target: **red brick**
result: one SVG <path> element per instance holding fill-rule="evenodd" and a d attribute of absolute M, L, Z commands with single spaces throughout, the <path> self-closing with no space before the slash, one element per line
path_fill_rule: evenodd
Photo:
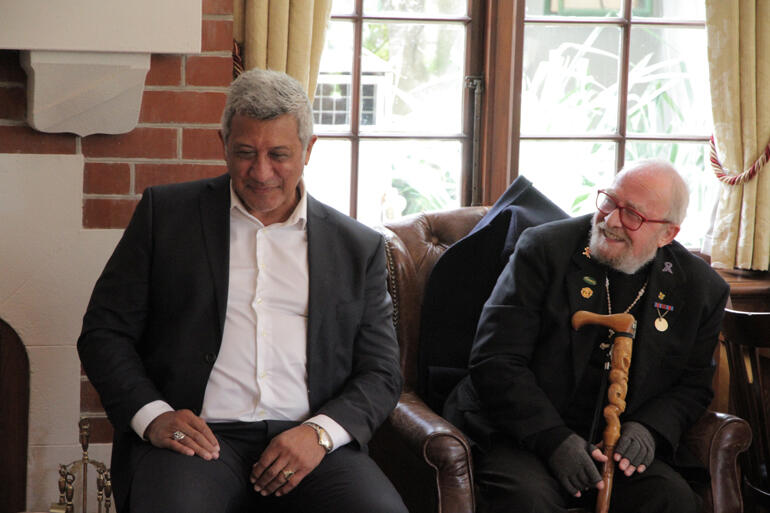
<path fill-rule="evenodd" d="M 88 380 L 81 380 L 80 399 L 80 409 L 81 413 L 86 412 L 104 413 L 104 409 L 98 394 L 96 390 Z"/>
<path fill-rule="evenodd" d="M 146 77 L 145 85 L 180 85 L 182 73 L 182 56 L 178 55 L 154 54 L 151 57 L 151 65 Z"/>
<path fill-rule="evenodd" d="M 232 57 L 200 56 L 188 56 L 186 67 L 186 84 L 197 86 L 228 86 L 232 80 L 233 68 Z"/>
<path fill-rule="evenodd" d="M 76 140 L 75 136 L 70 134 L 49 134 L 36 131 L 27 126 L 0 126 L 0 153 L 22 153 L 45 154 L 74 154 L 76 150 L 75 142 Z"/>
<path fill-rule="evenodd" d="M 0 87 L 0 119 L 18 120 L 24 120 L 26 115 L 26 90 L 22 87 Z"/>
<path fill-rule="evenodd" d="M 203 14 L 233 14 L 233 0 L 203 0 Z"/>
<path fill-rule="evenodd" d="M 86 228 L 126 228 L 139 199 L 130 199 L 87 199 L 84 201 L 83 216 L 83 226 Z"/>
<path fill-rule="evenodd" d="M 232 35 L 233 33 L 232 28 L 233 24 L 232 21 L 222 20 L 203 20 L 202 25 L 202 51 L 231 51 L 233 43 Z"/>
<path fill-rule="evenodd" d="M 86 163 L 84 169 L 84 193 L 89 194 L 128 194 L 130 191 L 130 165 L 121 163 L 112 164 L 102 163 Z"/>
<path fill-rule="evenodd" d="M 226 172 L 226 167 L 222 165 L 182 164 L 136 164 L 135 191 L 140 194 L 148 187 L 154 185 L 183 182 L 218 176 Z"/>
<path fill-rule="evenodd" d="M 224 160 L 223 146 L 218 134 L 218 129 L 199 129 L 187 128 L 183 130 L 183 139 L 182 158 L 188 159 L 219 160 Z"/>
<path fill-rule="evenodd" d="M 225 105 L 226 93 L 220 92 L 169 91 L 144 91 L 139 122 L 154 123 L 219 123 Z"/>
<path fill-rule="evenodd" d="M 20 64 L 19 59 L 19 52 L 15 50 L 0 50 L 0 81 L 7 82 L 26 83 L 26 74 Z"/>
<path fill-rule="evenodd" d="M 97 158 L 101 157 L 146 158 L 177 158 L 177 130 L 172 128 L 156 128 L 140 127 L 126 134 L 114 135 L 97 134 L 86 137 L 82 140 L 83 156 Z"/>

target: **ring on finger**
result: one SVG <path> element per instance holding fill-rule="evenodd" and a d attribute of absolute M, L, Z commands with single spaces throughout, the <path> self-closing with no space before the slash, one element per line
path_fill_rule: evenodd
<path fill-rule="evenodd" d="M 186 434 L 181 431 L 178 430 L 173 432 L 171 438 L 175 440 L 175 441 L 179 441 L 183 440 L 186 436 Z"/>
<path fill-rule="evenodd" d="M 282 471 L 283 476 L 287 482 L 295 473 L 295 471 L 286 469 Z"/>

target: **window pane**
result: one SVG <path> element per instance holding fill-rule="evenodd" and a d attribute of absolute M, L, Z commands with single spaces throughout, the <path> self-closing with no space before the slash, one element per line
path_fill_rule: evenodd
<path fill-rule="evenodd" d="M 619 16 L 621 11 L 622 0 L 526 0 L 526 15 L 549 15 L 572 16 Z M 633 0 L 635 4 L 649 0 Z"/>
<path fill-rule="evenodd" d="M 461 133 L 464 58 L 458 57 L 464 55 L 465 32 L 462 24 L 435 23 L 429 24 L 407 23 L 364 23 L 363 30 L 362 70 L 362 101 L 371 100 L 373 104 L 362 105 L 362 132 L 413 132 L 449 134 Z"/>
<path fill-rule="evenodd" d="M 520 143 L 519 174 L 527 177 L 535 187 L 570 215 L 575 216 L 595 212 L 595 195 L 597 189 L 609 185 L 614 177 L 615 155 L 616 143 L 599 141 L 595 142 L 575 141 L 533 141 L 527 140 Z"/>
<path fill-rule="evenodd" d="M 350 214 L 350 192 L 351 146 L 350 141 L 346 140 L 319 138 L 313 146 L 309 163 L 305 168 L 304 181 L 308 192 L 321 201 L 346 214 Z"/>
<path fill-rule="evenodd" d="M 378 225 L 389 220 L 417 212 L 459 207 L 461 175 L 461 143 L 454 141 L 435 141 L 415 140 L 397 141 L 388 140 L 384 141 L 362 141 L 360 145 L 360 164 L 357 218 L 368 225 Z"/>
<path fill-rule="evenodd" d="M 353 62 L 353 23 L 344 21 L 331 21 L 327 31 L 325 47 L 322 54 L 319 75 L 313 105 L 315 127 L 318 132 L 348 132 L 350 128 L 351 79 Z"/>
<path fill-rule="evenodd" d="M 350 14 L 354 13 L 355 7 L 355 0 L 333 0 L 331 14 L 334 15 L 343 15 Z"/>
<path fill-rule="evenodd" d="M 708 73 L 706 34 L 703 28 L 661 28 L 646 26 L 632 27 L 630 58 L 628 103 L 628 133 L 684 134 L 711 134 L 712 122 Z"/>
<path fill-rule="evenodd" d="M 700 248 L 711 221 L 711 212 L 717 199 L 720 188 L 719 183 L 712 171 L 709 162 L 709 149 L 707 143 L 659 142 L 650 142 L 628 141 L 626 147 L 626 163 L 649 158 L 658 158 L 671 162 L 683 176 L 688 184 L 690 191 L 690 200 L 686 218 L 677 237 L 678 241 L 688 247 Z"/>
<path fill-rule="evenodd" d="M 434 15 L 444 15 L 461 16 L 466 14 L 467 0 L 364 0 L 364 15 L 401 15 L 405 14 Z"/>
<path fill-rule="evenodd" d="M 531 24 L 525 26 L 524 61 L 522 92 L 522 113 L 521 128 L 522 134 L 565 134 L 610 133 L 615 132 L 617 124 L 617 89 L 619 41 L 620 31 L 617 27 L 574 25 L 549 25 Z"/>
<path fill-rule="evenodd" d="M 705 20 L 705 2 L 701 1 L 685 0 L 645 0 L 642 2 L 636 2 L 632 10 L 633 17 L 655 17 L 671 19 Z"/>

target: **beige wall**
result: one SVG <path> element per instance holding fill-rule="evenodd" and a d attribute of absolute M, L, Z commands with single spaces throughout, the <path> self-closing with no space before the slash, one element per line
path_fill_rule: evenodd
<path fill-rule="evenodd" d="M 46 511 L 57 498 L 58 463 L 68 463 L 80 457 L 77 425 L 80 413 L 80 366 L 75 346 L 82 318 L 93 285 L 122 232 L 118 230 L 83 230 L 82 221 L 83 157 L 78 155 L 22 155 L 0 154 L 0 264 L 2 271 L 0 282 L 0 316 L 18 333 L 28 352 L 31 367 L 27 505 L 29 510 Z M 104 460 L 109 457 L 109 444 L 93 446 L 91 457 Z"/>

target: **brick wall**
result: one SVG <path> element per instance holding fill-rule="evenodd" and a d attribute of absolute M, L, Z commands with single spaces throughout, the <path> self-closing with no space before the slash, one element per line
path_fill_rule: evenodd
<path fill-rule="evenodd" d="M 82 154 L 85 161 L 83 191 L 83 228 L 124 228 L 145 188 L 151 185 L 184 181 L 220 175 L 226 170 L 218 137 L 219 122 L 226 95 L 226 88 L 232 79 L 232 0 L 203 0 L 202 53 L 193 55 L 152 55 L 150 69 L 147 75 L 138 125 L 132 132 L 119 135 L 95 135 L 81 137 L 70 134 L 45 134 L 31 129 L 26 122 L 26 75 L 19 63 L 19 51 L 0 50 L 0 153 L 57 154 Z M 92 442 L 110 442 L 112 430 L 105 416 L 97 395 L 84 376 L 81 391 L 81 413 L 91 418 Z"/>

